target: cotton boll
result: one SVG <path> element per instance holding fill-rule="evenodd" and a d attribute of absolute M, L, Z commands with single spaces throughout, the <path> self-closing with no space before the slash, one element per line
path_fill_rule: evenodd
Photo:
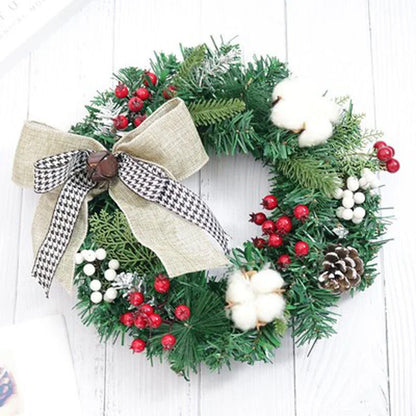
<path fill-rule="evenodd" d="M 256 301 L 256 308 L 257 320 L 260 322 L 267 323 L 271 322 L 275 319 L 282 318 L 285 308 L 285 301 L 282 295 L 273 293 L 266 294 L 257 296 Z"/>
<path fill-rule="evenodd" d="M 365 209 L 361 207 L 356 207 L 353 212 L 353 218 L 361 219 L 364 218 L 364 217 L 366 213 Z"/>
<path fill-rule="evenodd" d="M 343 219 L 343 215 L 345 208 L 342 206 L 341 206 L 336 209 L 336 216 L 341 219 Z"/>
<path fill-rule="evenodd" d="M 337 188 L 334 193 L 333 196 L 334 198 L 338 200 L 342 198 L 343 196 L 344 191 L 340 188 Z"/>
<path fill-rule="evenodd" d="M 315 110 L 320 112 L 319 113 L 323 116 L 324 116 L 330 121 L 333 123 L 337 122 L 340 116 L 341 110 L 339 106 L 334 102 L 326 97 L 321 97 L 320 99 L 315 102 L 314 101 Z"/>
<path fill-rule="evenodd" d="M 342 204 L 344 208 L 352 208 L 354 206 L 354 202 L 353 198 L 345 197 L 342 200 Z"/>
<path fill-rule="evenodd" d="M 301 131 L 304 127 L 305 116 L 303 111 L 295 101 L 285 100 L 280 100 L 273 108 L 271 114 L 271 121 L 278 127 L 287 129 L 293 131 Z"/>
<path fill-rule="evenodd" d="M 260 271 L 251 277 L 251 286 L 256 294 L 270 293 L 279 289 L 283 287 L 285 283 L 279 272 L 271 269 L 268 269 Z"/>
<path fill-rule="evenodd" d="M 304 131 L 300 134 L 299 139 L 299 147 L 309 147 L 324 143 L 332 136 L 333 130 L 331 122 L 328 120 L 319 116 L 312 116 L 305 121 L 304 126 Z"/>
<path fill-rule="evenodd" d="M 254 296 L 250 283 L 244 276 L 242 272 L 239 270 L 232 273 L 228 279 L 228 285 L 226 293 L 226 303 L 236 304 L 243 303 L 252 300 Z"/>
<path fill-rule="evenodd" d="M 303 80 L 299 78 L 293 77 L 295 78 L 287 78 L 278 83 L 274 88 L 272 94 L 272 98 L 273 102 L 280 98 L 281 99 L 294 99 L 299 100 L 306 96 L 307 97 L 312 96 L 317 92 L 312 90 L 311 84 L 309 84 Z"/>
<path fill-rule="evenodd" d="M 256 307 L 254 302 L 248 302 L 243 304 L 234 306 L 231 310 L 231 318 L 236 328 L 241 329 L 239 330 L 245 331 L 256 328 L 257 320 Z"/>
<path fill-rule="evenodd" d="M 353 212 L 352 209 L 351 209 L 347 208 L 349 209 L 344 209 L 342 216 L 343 219 L 346 220 L 351 220 L 353 216 Z"/>
<path fill-rule="evenodd" d="M 360 192 L 356 192 L 354 195 L 354 202 L 357 204 L 361 204 L 365 202 L 365 197 L 364 193 Z"/>
<path fill-rule="evenodd" d="M 357 178 L 352 176 L 347 178 L 347 187 L 350 191 L 354 192 L 358 190 L 359 186 L 359 182 Z"/>

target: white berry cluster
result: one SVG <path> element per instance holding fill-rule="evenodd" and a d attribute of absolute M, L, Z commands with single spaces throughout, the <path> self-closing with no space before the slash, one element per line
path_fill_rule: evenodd
<path fill-rule="evenodd" d="M 366 214 L 365 208 L 355 205 L 360 205 L 364 203 L 366 198 L 365 194 L 359 190 L 373 189 L 379 186 L 379 182 L 375 174 L 365 167 L 362 172 L 360 178 L 351 176 L 347 178 L 346 185 L 346 189 L 337 188 L 334 194 L 335 199 L 341 200 L 342 205 L 337 208 L 336 214 L 339 219 L 350 220 L 355 224 L 360 224 L 363 220 Z"/>
<path fill-rule="evenodd" d="M 285 283 L 280 274 L 276 271 L 270 269 L 266 269 L 258 272 L 244 272 L 237 270 L 229 276 L 226 294 L 227 307 L 230 311 L 231 318 L 236 328 L 245 331 L 262 326 L 276 319 L 282 319 L 285 308 L 285 301 L 282 294 Z"/>
<path fill-rule="evenodd" d="M 97 304 L 103 301 L 108 302 L 112 302 L 116 299 L 118 292 L 116 288 L 112 287 L 107 287 L 109 282 L 113 282 L 117 275 L 116 269 L 117 271 L 120 266 L 119 261 L 115 259 L 108 260 L 107 268 L 104 273 L 105 281 L 102 281 L 97 278 L 91 280 L 89 286 L 92 292 L 90 296 L 91 302 Z M 79 265 L 85 263 L 82 270 L 85 275 L 89 277 L 94 276 L 99 268 L 101 262 L 105 260 L 107 256 L 107 252 L 102 248 L 95 250 L 83 250 L 75 255 L 75 263 Z"/>

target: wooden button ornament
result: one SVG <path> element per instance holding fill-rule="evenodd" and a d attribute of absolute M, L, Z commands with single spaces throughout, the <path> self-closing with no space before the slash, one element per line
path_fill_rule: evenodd
<path fill-rule="evenodd" d="M 87 161 L 87 166 L 89 177 L 95 182 L 100 182 L 108 180 L 116 176 L 118 169 L 118 161 L 112 153 L 105 151 L 100 151 L 91 153 Z"/>

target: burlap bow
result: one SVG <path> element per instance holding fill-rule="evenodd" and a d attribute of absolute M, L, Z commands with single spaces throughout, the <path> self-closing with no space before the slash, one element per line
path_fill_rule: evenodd
<path fill-rule="evenodd" d="M 163 105 L 137 128 L 123 136 L 115 145 L 111 157 L 119 167 L 115 176 L 105 181 L 105 187 L 97 185 L 95 176 L 100 175 L 87 169 L 87 162 L 106 150 L 100 143 L 88 137 L 62 132 L 40 123 L 28 122 L 24 125 L 16 152 L 13 171 L 13 179 L 19 186 L 34 187 L 35 191 L 42 194 L 34 218 L 32 231 L 33 245 L 36 257 L 32 273 L 48 294 L 51 282 L 54 276 L 70 291 L 74 269 L 74 256 L 85 238 L 88 223 L 87 212 L 87 201 L 107 188 L 110 195 L 124 213 L 137 240 L 157 254 L 171 277 L 195 271 L 226 265 L 227 260 L 223 253 L 228 248 L 226 235 L 208 207 L 198 196 L 178 182 L 198 171 L 209 160 L 183 100 L 175 98 Z M 222 249 L 212 242 L 203 229 L 209 232 L 217 241 Z"/>

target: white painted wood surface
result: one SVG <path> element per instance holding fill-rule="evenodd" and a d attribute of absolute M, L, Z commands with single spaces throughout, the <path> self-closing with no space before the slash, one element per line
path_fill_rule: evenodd
<path fill-rule="evenodd" d="M 416 314 L 415 310 L 416 282 L 413 260 L 416 249 L 413 193 L 415 176 L 413 167 L 416 150 L 413 122 L 416 106 L 416 28 L 416 3 L 412 0 L 351 0 L 347 2 L 340 0 L 266 0 L 256 3 L 233 0 L 153 0 L 92 0 L 68 14 L 65 23 L 47 33 L 9 70 L 0 74 L 0 118 L 3 131 L 0 143 L 0 185 L 4 195 L 0 205 L 0 259 L 3 266 L 0 276 L 0 325 L 58 312 L 65 314 L 84 416 L 171 415 L 224 415 L 235 414 L 321 416 L 412 416 L 416 414 Z M 83 106 L 97 90 L 107 87 L 112 70 L 128 65 L 146 66 L 153 50 L 178 51 L 178 43 L 195 44 L 221 34 L 227 39 L 238 35 L 247 59 L 254 53 L 275 55 L 288 61 L 293 72 L 312 78 L 338 95 L 348 94 L 355 100 L 357 110 L 367 112 L 367 125 L 383 129 L 389 142 L 396 147 L 403 169 L 396 175 L 384 175 L 383 205 L 394 206 L 397 222 L 391 227 L 388 237 L 394 238 L 380 256 L 380 276 L 371 290 L 341 303 L 338 334 L 328 341 L 319 342 L 309 358 L 307 348 L 295 349 L 289 335 L 276 355 L 274 365 L 234 365 L 232 373 L 226 370 L 219 376 L 204 369 L 187 384 L 163 365 L 152 366 L 142 358 L 117 345 L 100 345 L 92 328 L 82 327 L 72 306 L 74 302 L 56 285 L 48 302 L 29 276 L 31 260 L 30 226 L 37 198 L 32 192 L 19 189 L 9 180 L 14 150 L 23 120 L 30 117 L 65 129 L 84 115 Z M 259 199 L 267 191 L 267 177 L 262 167 L 245 156 L 232 159 L 216 159 L 186 183 L 201 193 L 233 236 L 235 245 L 254 234 L 254 228 L 246 222 L 248 213 L 257 208 Z"/>

